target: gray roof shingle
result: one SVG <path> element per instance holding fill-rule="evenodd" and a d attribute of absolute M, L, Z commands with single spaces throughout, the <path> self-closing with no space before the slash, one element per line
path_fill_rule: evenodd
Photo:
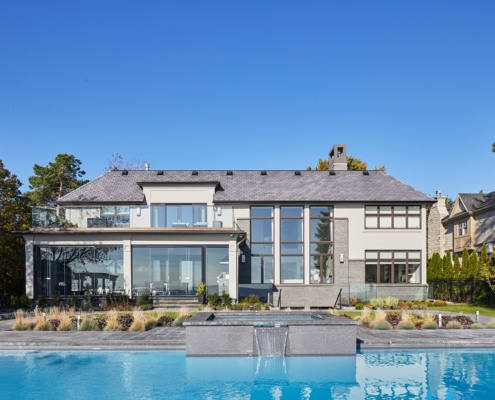
<path fill-rule="evenodd" d="M 360 171 L 335 171 L 335 175 L 330 175 L 328 171 L 300 171 L 300 175 L 296 175 L 294 171 L 269 170 L 265 175 L 261 175 L 260 171 L 252 170 L 233 171 L 232 175 L 227 175 L 227 171 L 198 171 L 198 175 L 192 175 L 192 171 L 163 171 L 163 175 L 158 175 L 156 171 L 135 170 L 123 176 L 122 171 L 110 171 L 61 198 L 59 203 L 67 205 L 77 203 L 117 203 L 140 204 L 144 203 L 144 195 L 140 184 L 151 183 L 192 183 L 219 182 L 214 198 L 214 202 L 222 203 L 244 202 L 248 203 L 261 202 L 273 203 L 278 202 L 406 202 L 428 203 L 435 202 L 432 198 L 381 171 L 369 171 L 369 176 Z"/>

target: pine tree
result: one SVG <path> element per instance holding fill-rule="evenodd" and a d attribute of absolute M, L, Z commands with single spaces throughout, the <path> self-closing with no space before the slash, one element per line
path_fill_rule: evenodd
<path fill-rule="evenodd" d="M 432 281 L 436 279 L 438 279 L 442 277 L 442 259 L 438 252 L 433 254 L 433 255 L 428 262 L 427 267 L 427 281 L 431 282 Z"/>
<path fill-rule="evenodd" d="M 484 242 L 481 249 L 479 265 L 479 278 L 485 280 L 490 279 L 489 266 L 490 268 L 490 259 L 487 252 L 486 245 Z"/>

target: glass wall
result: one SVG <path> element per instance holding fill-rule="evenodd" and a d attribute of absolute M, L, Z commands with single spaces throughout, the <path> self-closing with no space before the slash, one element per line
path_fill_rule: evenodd
<path fill-rule="evenodd" d="M 311 255 L 310 278 L 310 283 L 334 283 L 333 240 L 333 208 L 326 206 L 312 206 L 310 209 L 310 242 Z"/>
<path fill-rule="evenodd" d="M 274 249 L 273 226 L 273 207 L 259 206 L 261 207 L 251 207 L 251 283 L 274 283 L 274 270 L 273 253 Z"/>
<path fill-rule="evenodd" d="M 84 294 L 85 291 L 92 291 L 96 294 L 116 293 L 124 294 L 123 265 L 123 247 L 61 247 L 47 246 L 36 248 L 36 256 L 34 269 L 35 289 L 35 297 L 44 296 L 50 297 L 58 294 L 63 296 Z"/>
<path fill-rule="evenodd" d="M 280 208 L 280 213 L 281 261 L 281 283 L 303 283 L 304 266 L 303 257 L 303 206 L 284 206 Z"/>
<path fill-rule="evenodd" d="M 223 290 L 228 291 L 228 276 L 229 268 L 227 247 L 168 247 L 132 246 L 132 289 L 133 297 L 137 297 L 143 293 L 149 293 L 159 296 L 167 295 L 178 296 L 195 296 L 197 287 L 200 282 L 205 282 L 209 294 Z"/>

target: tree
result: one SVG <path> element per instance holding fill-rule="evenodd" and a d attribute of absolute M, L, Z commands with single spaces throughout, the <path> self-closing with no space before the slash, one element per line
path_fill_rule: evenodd
<path fill-rule="evenodd" d="M 45 206 L 54 206 L 59 199 L 64 195 L 88 182 L 79 178 L 85 175 L 85 171 L 81 170 L 81 161 L 72 155 L 66 154 L 58 154 L 55 158 L 54 162 L 51 162 L 45 167 L 35 164 L 33 168 L 35 174 L 29 178 L 30 188 L 32 191 L 28 195 L 32 205 Z"/>
<path fill-rule="evenodd" d="M 492 152 L 494 152 L 495 154 L 495 142 L 493 142 L 492 145 Z"/>
<path fill-rule="evenodd" d="M 456 254 L 454 258 L 454 265 L 453 270 L 454 276 L 452 277 L 456 278 L 456 279 L 461 277 L 461 265 L 460 260 L 458 255 Z"/>
<path fill-rule="evenodd" d="M 465 248 L 464 247 L 462 254 L 462 258 L 460 274 L 460 278 L 465 278 L 469 277 L 469 253 L 467 249 Z"/>
<path fill-rule="evenodd" d="M 29 225 L 30 214 L 26 199 L 22 195 L 20 191 L 21 183 L 16 176 L 12 174 L 4 166 L 2 160 L 0 160 L 0 308 L 8 306 L 10 302 L 11 296 L 17 297 L 25 292 L 25 251 L 23 238 L 12 233 L 14 231 L 20 231 L 28 229 Z"/>
<path fill-rule="evenodd" d="M 469 257 L 468 262 L 468 272 L 467 277 L 470 278 L 478 278 L 479 274 L 479 269 L 477 252 L 476 251 L 472 251 Z"/>
<path fill-rule="evenodd" d="M 428 261 L 427 268 L 427 281 L 431 282 L 432 281 L 436 279 L 442 278 L 442 259 L 439 253 L 434 253 L 430 260 Z"/>
<path fill-rule="evenodd" d="M 349 170 L 363 171 L 367 170 L 367 163 L 357 158 L 352 156 L 347 156 L 347 166 Z M 329 170 L 329 163 L 328 159 L 322 159 L 320 158 L 314 170 L 320 171 Z M 380 167 L 374 167 L 375 170 L 385 171 L 385 165 Z M 309 165 L 306 170 L 312 170 L 313 168 Z"/>
<path fill-rule="evenodd" d="M 442 262 L 443 266 L 443 278 L 448 279 L 450 279 L 454 277 L 454 270 L 450 253 L 450 251 L 447 251 L 443 258 Z"/>
<path fill-rule="evenodd" d="M 116 154 L 112 154 L 112 158 L 108 160 L 108 165 L 105 171 L 118 170 L 124 170 L 122 169 L 131 170 L 142 170 L 146 169 L 147 161 L 141 160 L 133 159 L 129 161 L 124 160 L 124 156 L 118 153 L 114 153 Z"/>

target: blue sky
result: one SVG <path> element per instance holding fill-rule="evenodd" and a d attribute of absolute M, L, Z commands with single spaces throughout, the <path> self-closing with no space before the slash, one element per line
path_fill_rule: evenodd
<path fill-rule="evenodd" d="M 128 159 L 149 160 L 152 169 L 303 169 L 326 157 L 334 143 L 347 143 L 348 153 L 368 162 L 369 168 L 385 165 L 389 174 L 432 196 L 437 188 L 452 198 L 459 192 L 495 191 L 492 175 L 495 159 L 490 147 L 495 138 L 495 1 L 462 1 L 319 1 L 259 0 L 239 1 L 122 1 L 48 1 L 1 0 L 0 11 L 0 159 L 23 183 L 26 191 L 34 163 L 45 165 L 62 152 L 76 155 L 90 180 L 102 174 L 114 152 Z"/>

